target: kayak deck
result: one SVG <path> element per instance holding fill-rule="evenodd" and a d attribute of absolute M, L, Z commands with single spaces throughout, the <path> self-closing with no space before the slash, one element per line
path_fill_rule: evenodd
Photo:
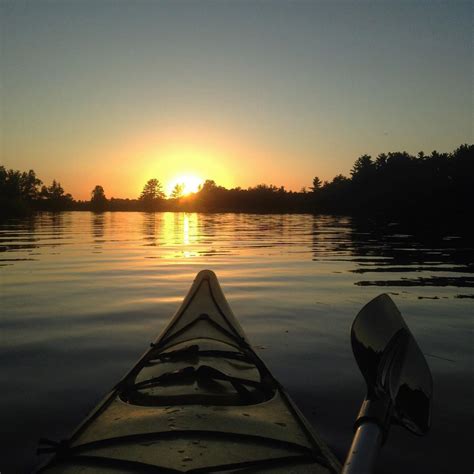
<path fill-rule="evenodd" d="M 55 456 L 40 472 L 83 473 L 155 472 L 166 473 L 189 472 L 226 472 L 325 473 L 338 472 L 341 468 L 336 458 L 314 432 L 283 389 L 250 346 L 246 336 L 227 303 L 214 273 L 206 269 L 199 273 L 181 306 L 161 335 L 139 361 L 68 439 L 58 447 Z"/>

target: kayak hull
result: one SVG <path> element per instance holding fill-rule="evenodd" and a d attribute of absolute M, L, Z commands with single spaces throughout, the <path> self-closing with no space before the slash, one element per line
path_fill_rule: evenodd
<path fill-rule="evenodd" d="M 230 309 L 214 273 L 205 269 L 199 273 L 182 304 L 166 328 L 136 364 L 66 441 L 55 447 L 55 456 L 39 471 L 63 473 L 159 472 L 163 473 L 192 472 L 240 472 L 331 473 L 340 471 L 339 462 L 315 432 L 252 348 L 242 328 Z"/>

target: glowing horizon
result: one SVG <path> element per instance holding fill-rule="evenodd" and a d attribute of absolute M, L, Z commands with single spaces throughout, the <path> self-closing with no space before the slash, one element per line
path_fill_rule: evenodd
<path fill-rule="evenodd" d="M 180 185 L 183 186 L 182 191 L 182 195 L 185 196 L 199 191 L 200 187 L 204 182 L 204 180 L 194 175 L 187 174 L 185 175 L 180 175 L 164 184 L 167 196 L 170 197 L 176 185 Z"/>
<path fill-rule="evenodd" d="M 311 185 L 314 175 L 326 181 L 341 173 L 348 176 L 356 157 L 396 151 L 452 152 L 459 144 L 472 143 L 471 12 L 470 3 L 349 3 L 342 6 L 335 2 L 209 2 L 94 2 L 17 2 L 8 0 L 0 5 L 1 57 L 0 163 L 8 168 L 35 172 L 48 186 L 54 178 L 77 200 L 89 199 L 94 185 L 102 185 L 108 198 L 137 198 L 148 179 L 158 178 L 166 190 L 180 175 L 210 179 L 225 187 L 250 187 L 263 182 L 295 191 Z"/>

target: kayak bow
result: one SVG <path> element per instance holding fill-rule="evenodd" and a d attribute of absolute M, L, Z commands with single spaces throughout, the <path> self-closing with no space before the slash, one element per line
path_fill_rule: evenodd
<path fill-rule="evenodd" d="M 69 439 L 43 451 L 55 451 L 55 455 L 39 472 L 76 473 L 158 472 L 163 473 L 191 472 L 196 473 L 217 472 L 328 473 L 341 471 L 339 462 L 315 432 L 252 348 L 244 332 L 232 312 L 212 271 L 204 270 L 199 273 L 179 309 L 161 335 L 139 361 L 82 423 Z"/>

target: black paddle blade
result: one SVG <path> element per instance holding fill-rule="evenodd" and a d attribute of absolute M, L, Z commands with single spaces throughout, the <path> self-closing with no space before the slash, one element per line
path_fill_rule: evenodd
<path fill-rule="evenodd" d="M 393 419 L 416 434 L 425 434 L 429 429 L 430 425 L 433 384 L 430 370 L 422 353 L 398 309 L 390 297 L 386 294 L 382 294 L 371 301 L 359 312 L 353 323 L 351 331 L 351 341 L 354 355 L 367 384 L 368 390 L 367 399 L 377 399 L 389 396 L 393 405 Z"/>

